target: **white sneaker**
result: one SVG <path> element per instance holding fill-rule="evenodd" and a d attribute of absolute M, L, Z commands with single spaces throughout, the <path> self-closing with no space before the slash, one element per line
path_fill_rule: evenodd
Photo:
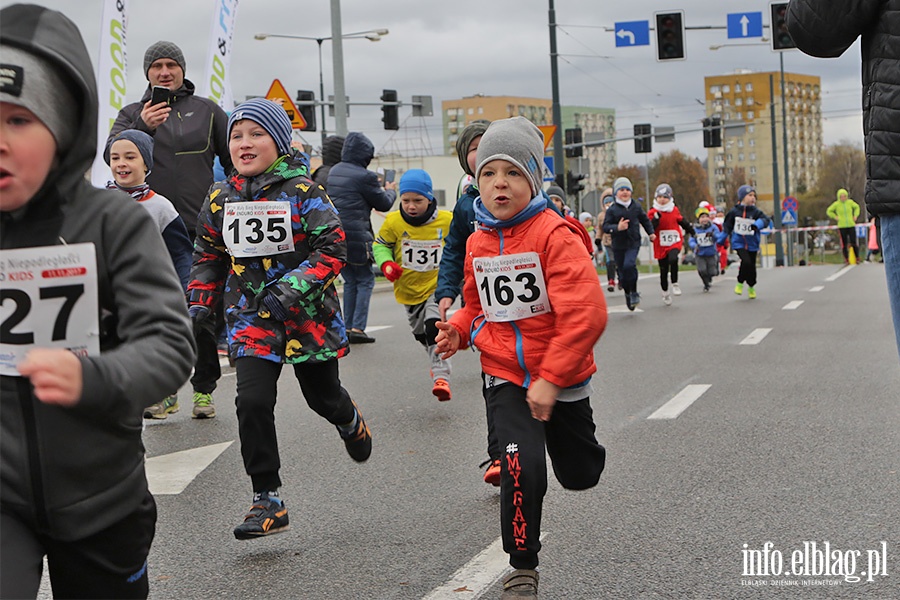
<path fill-rule="evenodd" d="M 682 295 L 682 291 L 677 283 L 672 283 L 671 288 L 672 288 L 672 292 L 675 296 L 679 296 Z"/>
<path fill-rule="evenodd" d="M 667 290 L 662 292 L 662 298 L 665 305 L 668 306 L 672 304 L 672 297 L 671 293 Z"/>

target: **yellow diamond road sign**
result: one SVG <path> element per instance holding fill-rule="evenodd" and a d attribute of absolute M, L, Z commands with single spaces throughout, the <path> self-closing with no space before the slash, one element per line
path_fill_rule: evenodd
<path fill-rule="evenodd" d="M 285 89 L 279 80 L 274 79 L 265 97 L 270 100 L 280 104 L 285 110 L 291 120 L 293 130 L 306 128 L 307 124 Z"/>

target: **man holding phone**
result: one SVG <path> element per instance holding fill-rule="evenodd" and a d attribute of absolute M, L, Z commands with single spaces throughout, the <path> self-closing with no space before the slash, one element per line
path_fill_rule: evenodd
<path fill-rule="evenodd" d="M 213 180 L 213 163 L 217 155 L 227 175 L 232 169 L 227 137 L 227 114 L 214 101 L 195 95 L 195 85 L 185 78 L 186 62 L 182 51 L 175 43 L 159 40 L 145 51 L 143 66 L 149 84 L 140 101 L 129 104 L 120 110 L 109 135 L 107 147 L 123 129 L 137 129 L 154 137 L 153 168 L 146 179 L 150 188 L 171 201 L 187 227 L 191 240 L 195 239 L 198 214 Z M 194 374 L 191 379 L 194 391 L 192 417 L 197 418 L 210 418 L 215 416 L 212 393 L 221 374 L 217 346 L 217 333 L 223 326 L 222 309 L 196 332 L 198 351 Z M 145 409 L 145 417 L 162 418 L 178 410 L 177 400 L 171 403 L 163 401 Z"/>

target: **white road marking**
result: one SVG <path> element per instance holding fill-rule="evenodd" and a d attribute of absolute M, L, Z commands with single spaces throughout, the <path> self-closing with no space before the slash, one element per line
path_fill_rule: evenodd
<path fill-rule="evenodd" d="M 146 469 L 150 492 L 155 495 L 176 495 L 181 493 L 196 476 L 204 470 L 226 449 L 234 442 L 227 442 L 186 450 L 146 459 Z"/>
<path fill-rule="evenodd" d="M 805 302 L 801 300 L 796 300 L 790 302 L 784 306 L 783 305 L 782 310 L 795 310 Z"/>
<path fill-rule="evenodd" d="M 846 265 L 841 270 L 825 279 L 826 282 L 830 282 L 834 281 L 846 273 L 850 270 L 854 268 L 854 265 Z"/>
<path fill-rule="evenodd" d="M 675 419 L 704 393 L 712 386 L 709 384 L 692 384 L 687 386 L 674 397 L 649 416 L 648 419 Z"/>
<path fill-rule="evenodd" d="M 463 598 L 476 600 L 502 576 L 511 569 L 508 555 L 503 551 L 502 538 L 498 538 L 490 545 L 457 571 L 447 582 L 431 591 L 428 595 L 424 596 L 422 600 L 456 600 Z M 546 538 L 546 531 L 539 536 L 543 542 Z"/>
<path fill-rule="evenodd" d="M 811 292 L 818 292 L 824 290 L 824 286 L 815 286 L 811 288 L 808 290 Z"/>
<path fill-rule="evenodd" d="M 758 328 L 749 334 L 745 339 L 741 341 L 739 345 L 755 345 L 760 343 L 772 330 L 771 328 Z"/>
<path fill-rule="evenodd" d="M 370 327 L 366 327 L 365 332 L 368 333 L 386 329 L 393 327 L 391 326 L 368 326 Z"/>
<path fill-rule="evenodd" d="M 625 305 L 621 305 L 617 306 L 608 306 L 607 309 L 608 314 L 621 313 L 628 313 L 633 312 L 638 313 L 645 312 L 641 309 L 636 307 L 634 311 L 630 311 Z"/>

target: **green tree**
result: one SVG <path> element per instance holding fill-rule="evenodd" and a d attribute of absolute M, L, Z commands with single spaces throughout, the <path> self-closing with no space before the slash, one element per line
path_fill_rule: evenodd
<path fill-rule="evenodd" d="M 655 192 L 655 187 L 661 183 L 667 183 L 672 187 L 676 203 L 682 210 L 692 213 L 700 202 L 711 200 L 708 184 L 708 176 L 699 159 L 687 155 L 676 149 L 658 156 L 649 164 L 651 188 L 651 195 Z"/>

